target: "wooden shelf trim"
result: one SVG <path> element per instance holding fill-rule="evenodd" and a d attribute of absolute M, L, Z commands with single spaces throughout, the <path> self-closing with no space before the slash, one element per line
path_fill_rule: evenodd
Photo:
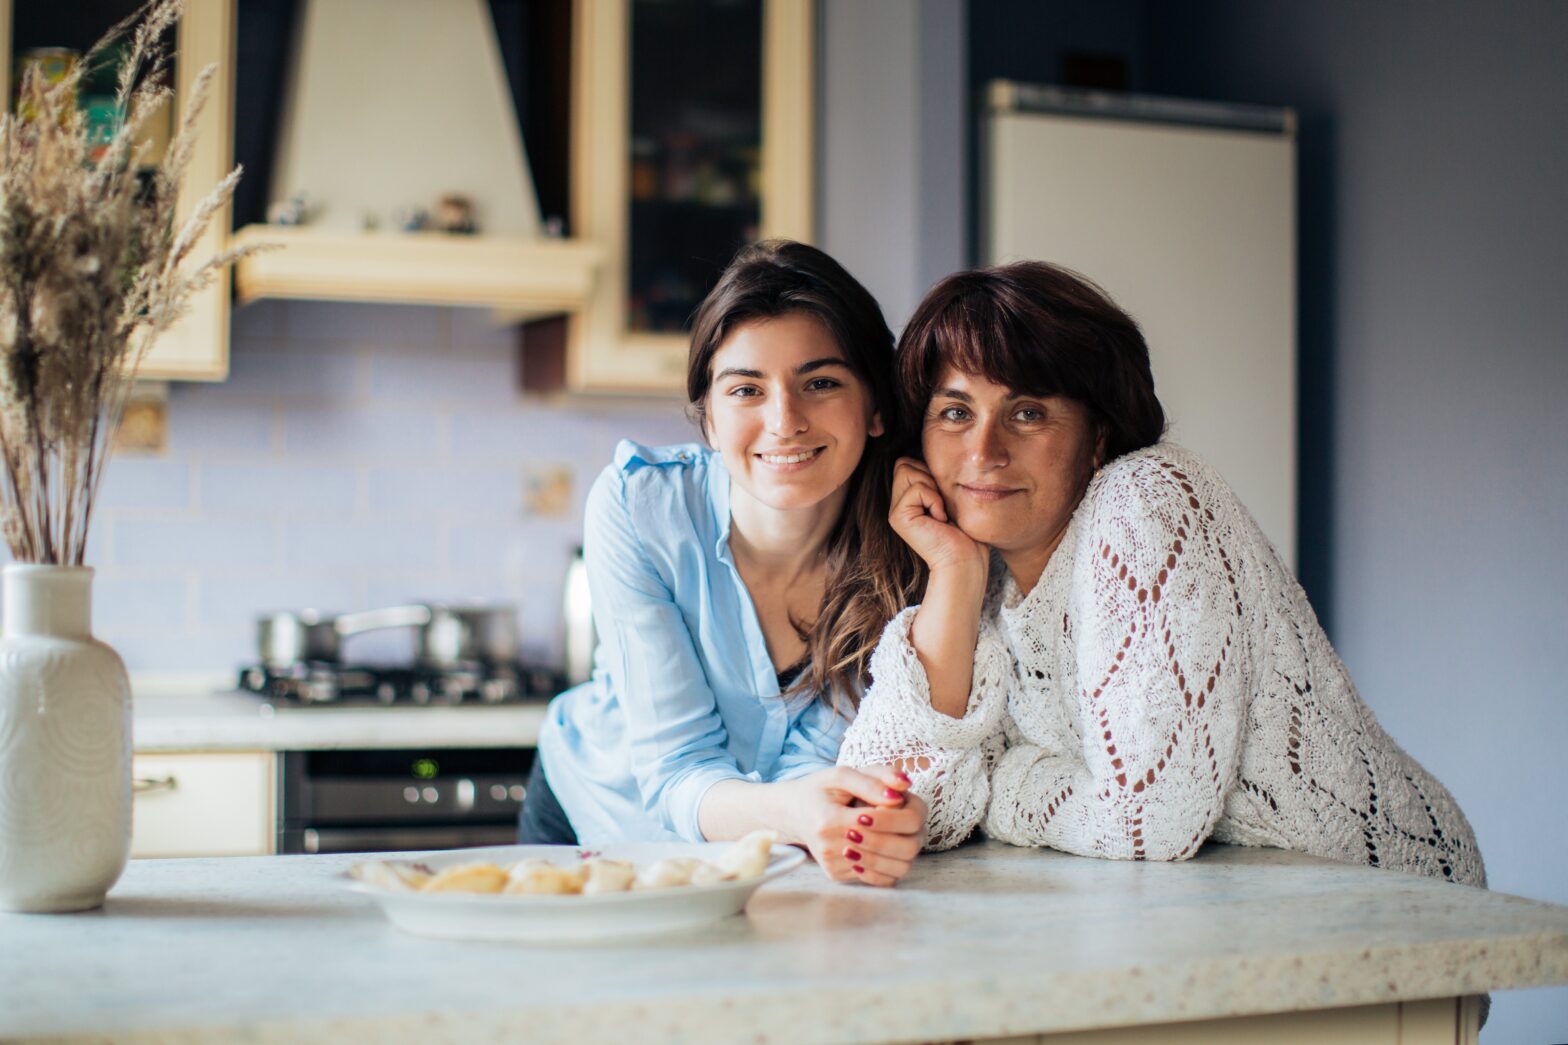
<path fill-rule="evenodd" d="M 486 307 L 519 315 L 538 316 L 577 311 L 589 300 L 604 255 L 601 247 L 575 240 L 458 236 L 437 232 L 403 233 L 356 233 L 298 227 L 251 225 L 235 232 L 231 244 L 273 243 L 284 248 L 255 254 L 241 261 L 236 270 L 236 289 L 241 302 L 264 298 L 391 302 Z"/>

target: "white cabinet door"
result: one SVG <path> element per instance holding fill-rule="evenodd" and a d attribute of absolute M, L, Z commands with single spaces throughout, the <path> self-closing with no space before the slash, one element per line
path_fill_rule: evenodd
<path fill-rule="evenodd" d="M 271 751 L 208 753 L 138 754 L 133 758 L 134 798 L 131 857 L 265 855 L 274 852 L 275 780 L 274 769 L 276 757 Z"/>

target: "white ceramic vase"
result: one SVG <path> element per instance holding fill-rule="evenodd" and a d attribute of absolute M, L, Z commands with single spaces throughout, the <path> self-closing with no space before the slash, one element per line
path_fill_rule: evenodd
<path fill-rule="evenodd" d="M 131 709 L 128 677 L 119 655 L 91 635 L 90 595 L 93 572 L 90 568 L 12 564 L 3 570 L 3 632 L 0 636 L 0 910 L 61 913 L 98 907 L 123 870 L 129 853 L 131 818 Z"/>

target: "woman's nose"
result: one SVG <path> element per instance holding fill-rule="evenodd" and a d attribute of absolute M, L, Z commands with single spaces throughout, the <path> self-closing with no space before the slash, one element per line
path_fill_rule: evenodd
<path fill-rule="evenodd" d="M 788 393 L 782 393 L 774 396 L 768 408 L 768 420 L 770 429 L 775 435 L 792 435 L 803 431 L 807 426 L 804 410 L 796 397 Z"/>
<path fill-rule="evenodd" d="M 994 423 L 981 423 L 972 430 L 969 448 L 969 456 L 974 464 L 984 469 L 1004 467 L 1008 462 L 1008 455 L 1004 435 Z"/>

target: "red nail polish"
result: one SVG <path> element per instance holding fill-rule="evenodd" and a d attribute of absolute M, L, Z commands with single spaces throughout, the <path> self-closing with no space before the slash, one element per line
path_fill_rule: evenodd
<path fill-rule="evenodd" d="M 846 848 L 844 851 L 844 857 L 852 861 L 859 861 L 863 856 L 856 850 L 852 848 Z"/>
<path fill-rule="evenodd" d="M 900 780 L 906 784 L 911 783 L 911 779 L 907 774 L 902 771 L 895 771 L 895 776 Z"/>
<path fill-rule="evenodd" d="M 871 827 L 874 823 L 873 818 L 867 814 L 860 814 L 857 819 L 862 826 Z"/>
<path fill-rule="evenodd" d="M 852 869 L 855 873 L 860 874 L 865 874 L 865 868 L 859 865 L 853 865 Z"/>
<path fill-rule="evenodd" d="M 858 831 L 850 828 L 846 833 L 847 838 L 850 842 L 859 844 L 863 842 L 863 835 Z"/>
<path fill-rule="evenodd" d="M 903 793 L 891 788 L 885 788 L 885 796 L 890 799 L 899 800 L 903 799 Z"/>

